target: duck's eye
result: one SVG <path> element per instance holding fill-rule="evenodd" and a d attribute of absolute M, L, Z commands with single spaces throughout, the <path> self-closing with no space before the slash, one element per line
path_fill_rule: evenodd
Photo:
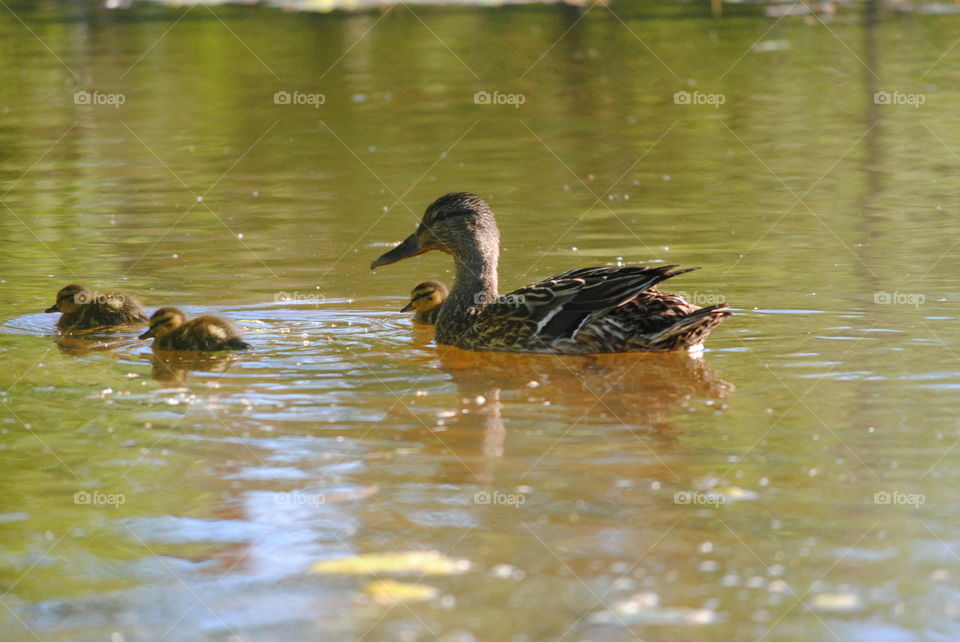
<path fill-rule="evenodd" d="M 446 211 L 441 211 L 436 214 L 435 219 L 437 221 L 441 221 L 449 219 L 458 216 L 466 215 L 471 212 L 468 210 L 444 210 Z"/>

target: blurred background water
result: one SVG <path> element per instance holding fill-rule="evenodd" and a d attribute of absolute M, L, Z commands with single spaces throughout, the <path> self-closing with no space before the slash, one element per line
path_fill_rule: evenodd
<path fill-rule="evenodd" d="M 396 7 L 360 13 L 285 11 L 269 7 L 10 3 L 0 10 L 0 447 L 0 636 L 5 640 L 496 640 L 745 639 L 944 640 L 958 637 L 957 408 L 957 201 L 960 140 L 958 19 L 871 2 L 778 18 L 763 6 L 727 4 L 720 19 L 706 5 L 663 1 L 605 6 Z M 702 359 L 671 355 L 565 358 L 445 353 L 398 311 L 417 280 L 452 278 L 450 258 L 436 253 L 370 273 L 369 261 L 410 232 L 431 199 L 456 190 L 477 191 L 493 205 L 502 231 L 501 286 L 507 290 L 577 266 L 668 262 L 704 267 L 668 285 L 702 304 L 725 299 L 737 313 L 715 332 Z M 136 291 L 150 308 L 171 304 L 230 317 L 255 346 L 248 354 L 162 361 L 129 329 L 62 338 L 44 310 L 64 284 Z M 463 574 L 414 573 L 393 578 L 436 588 L 429 598 L 389 603 L 370 594 L 370 583 L 393 574 L 317 574 L 310 564 L 347 555 L 431 549 L 471 564 Z"/>

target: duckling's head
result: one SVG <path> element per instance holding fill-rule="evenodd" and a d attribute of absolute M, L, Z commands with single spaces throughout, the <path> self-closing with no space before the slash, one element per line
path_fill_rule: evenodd
<path fill-rule="evenodd" d="M 371 269 L 433 250 L 439 250 L 458 257 L 491 256 L 495 258 L 499 247 L 499 232 L 493 212 L 487 203 L 476 194 L 459 192 L 442 196 L 428 206 L 416 231 L 400 244 L 372 262 Z"/>
<path fill-rule="evenodd" d="M 184 312 L 175 307 L 164 307 L 155 311 L 149 320 L 149 329 L 138 337 L 141 339 L 154 338 L 160 338 L 183 325 L 186 321 L 186 316 Z"/>
<path fill-rule="evenodd" d="M 56 303 L 44 311 L 46 313 L 52 313 L 56 312 L 67 313 L 75 311 L 82 305 L 89 303 L 93 300 L 94 296 L 93 292 L 84 285 L 76 284 L 70 284 L 59 291 L 56 297 Z"/>
<path fill-rule="evenodd" d="M 428 280 L 420 283 L 415 286 L 411 292 L 411 299 L 409 303 L 401 309 L 401 312 L 407 312 L 415 309 L 419 312 L 424 313 L 439 307 L 445 300 L 448 292 L 444 284 L 434 280 Z"/>

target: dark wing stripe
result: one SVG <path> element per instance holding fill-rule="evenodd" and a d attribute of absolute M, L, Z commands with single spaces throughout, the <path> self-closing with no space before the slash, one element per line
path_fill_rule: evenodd
<path fill-rule="evenodd" d="M 500 300 L 484 307 L 477 328 L 483 344 L 524 345 L 534 349 L 558 349 L 563 346 L 580 348 L 574 351 L 607 351 L 672 349 L 701 341 L 727 313 L 718 308 L 704 312 L 675 295 L 661 293 L 656 286 L 665 280 L 699 268 L 679 268 L 675 263 L 655 267 L 630 266 L 578 268 L 503 295 Z M 495 339 L 485 337 L 489 332 Z"/>
<path fill-rule="evenodd" d="M 507 296 L 523 302 L 523 313 L 522 318 L 537 322 L 536 334 L 548 341 L 564 338 L 572 338 L 590 321 L 602 316 L 615 307 L 622 306 L 667 278 L 695 269 L 691 268 L 670 272 L 678 265 L 671 264 L 653 268 L 632 266 L 619 268 L 607 267 L 581 268 L 567 272 L 537 284 L 522 288 Z M 513 318 L 521 316 L 504 310 L 501 314 L 507 314 Z"/>

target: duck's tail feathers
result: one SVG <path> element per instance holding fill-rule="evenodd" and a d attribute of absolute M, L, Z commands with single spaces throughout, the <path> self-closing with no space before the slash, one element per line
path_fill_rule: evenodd
<path fill-rule="evenodd" d="M 655 334 L 646 336 L 645 340 L 658 349 L 676 349 L 695 346 L 701 344 L 715 327 L 725 318 L 734 314 L 727 309 L 727 304 L 718 304 L 702 308 L 680 319 L 675 323 Z"/>
<path fill-rule="evenodd" d="M 694 271 L 701 269 L 701 266 L 696 266 L 670 271 L 673 268 L 678 267 L 679 264 L 672 264 L 670 265 L 664 266 L 665 272 L 661 281 L 686 273 Z"/>
<path fill-rule="evenodd" d="M 692 267 L 677 269 L 678 264 L 670 264 L 647 270 L 652 274 L 652 279 L 647 279 L 646 283 L 641 282 L 632 284 L 634 286 L 628 294 L 620 298 L 616 305 L 621 306 L 627 304 L 643 292 L 651 290 L 657 291 L 659 284 L 668 279 L 690 272 L 701 269 L 700 267 Z"/>
<path fill-rule="evenodd" d="M 590 268 L 575 270 L 564 275 L 575 278 L 585 278 L 589 281 L 581 288 L 574 286 L 577 291 L 573 298 L 563 306 L 567 310 L 592 312 L 592 319 L 604 315 L 607 310 L 627 304 L 646 291 L 655 290 L 660 283 L 675 276 L 699 269 L 695 267 L 673 270 L 679 265 L 670 264 L 654 268 L 644 267 L 609 268 Z"/>

